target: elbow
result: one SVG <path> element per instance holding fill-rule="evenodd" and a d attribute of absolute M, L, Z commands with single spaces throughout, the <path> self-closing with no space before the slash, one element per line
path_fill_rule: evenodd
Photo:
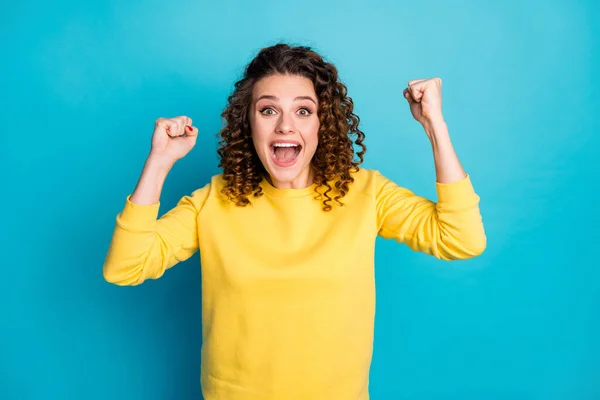
<path fill-rule="evenodd" d="M 137 278 L 136 277 L 130 278 L 122 278 L 118 276 L 112 274 L 108 274 L 104 273 L 103 275 L 106 282 L 119 286 L 135 286 L 139 285 L 143 283 L 143 279 Z"/>
<path fill-rule="evenodd" d="M 468 247 L 465 247 L 464 255 L 463 259 L 469 259 L 474 258 L 480 256 L 484 253 L 487 246 L 487 241 L 485 235 L 476 241 L 469 243 Z"/>
<path fill-rule="evenodd" d="M 103 277 L 106 282 L 119 286 L 135 286 L 139 285 L 144 282 L 143 273 L 142 275 L 143 268 L 123 268 L 112 265 L 106 262 L 103 266 Z"/>
<path fill-rule="evenodd" d="M 470 256 L 469 258 L 477 257 L 481 255 L 485 252 L 487 245 L 487 238 L 483 224 L 479 224 L 479 228 L 475 230 L 475 232 L 470 236 L 470 240 L 467 242 L 469 250 Z"/>
<path fill-rule="evenodd" d="M 103 266 L 103 277 L 107 282 L 121 286 L 136 286 L 141 284 L 148 279 L 156 279 L 160 278 L 169 265 L 164 264 L 164 260 L 159 260 L 149 252 L 130 257 L 122 256 L 117 256 L 116 253 L 108 253 Z"/>
<path fill-rule="evenodd" d="M 466 260 L 475 258 L 480 256 L 485 252 L 487 245 L 487 239 L 485 233 L 481 232 L 480 234 L 474 235 L 470 235 L 461 239 L 447 240 L 440 240 L 441 244 L 436 255 L 436 258 L 449 261 L 456 260 Z"/>

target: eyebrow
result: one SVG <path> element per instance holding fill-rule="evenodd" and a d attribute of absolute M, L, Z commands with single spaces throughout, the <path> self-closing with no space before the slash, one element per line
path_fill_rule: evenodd
<path fill-rule="evenodd" d="M 310 96 L 296 96 L 298 97 L 294 98 L 294 101 L 301 100 L 308 100 L 312 101 L 315 105 L 317 105 L 316 101 Z M 264 95 L 260 97 L 255 101 L 257 102 L 264 98 L 265 99 L 278 100 L 280 99 L 276 96 L 270 95 Z"/>

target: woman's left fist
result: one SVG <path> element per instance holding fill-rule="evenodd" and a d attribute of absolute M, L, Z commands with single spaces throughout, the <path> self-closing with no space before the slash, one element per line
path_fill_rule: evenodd
<path fill-rule="evenodd" d="M 430 126 L 443 121 L 442 110 L 442 80 L 439 78 L 432 78 L 430 79 L 421 79 L 409 81 L 408 86 L 403 92 L 403 94 L 410 106 L 411 113 L 416 120 L 424 126 Z"/>

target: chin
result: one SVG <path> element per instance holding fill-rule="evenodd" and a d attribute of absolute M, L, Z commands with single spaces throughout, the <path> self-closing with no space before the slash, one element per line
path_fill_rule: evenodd
<path fill-rule="evenodd" d="M 283 170 L 279 167 L 268 167 L 267 171 L 272 180 L 274 180 L 280 183 L 290 183 L 297 179 L 301 175 L 302 169 L 300 168 L 287 169 Z"/>

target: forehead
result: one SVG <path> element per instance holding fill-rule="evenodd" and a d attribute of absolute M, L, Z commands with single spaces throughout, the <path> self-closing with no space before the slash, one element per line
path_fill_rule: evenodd
<path fill-rule="evenodd" d="M 271 75 L 273 76 L 266 77 L 256 82 L 253 89 L 253 97 L 256 99 L 264 95 L 272 95 L 280 98 L 285 97 L 308 96 L 316 97 L 312 81 L 306 77 L 293 75 Z"/>

